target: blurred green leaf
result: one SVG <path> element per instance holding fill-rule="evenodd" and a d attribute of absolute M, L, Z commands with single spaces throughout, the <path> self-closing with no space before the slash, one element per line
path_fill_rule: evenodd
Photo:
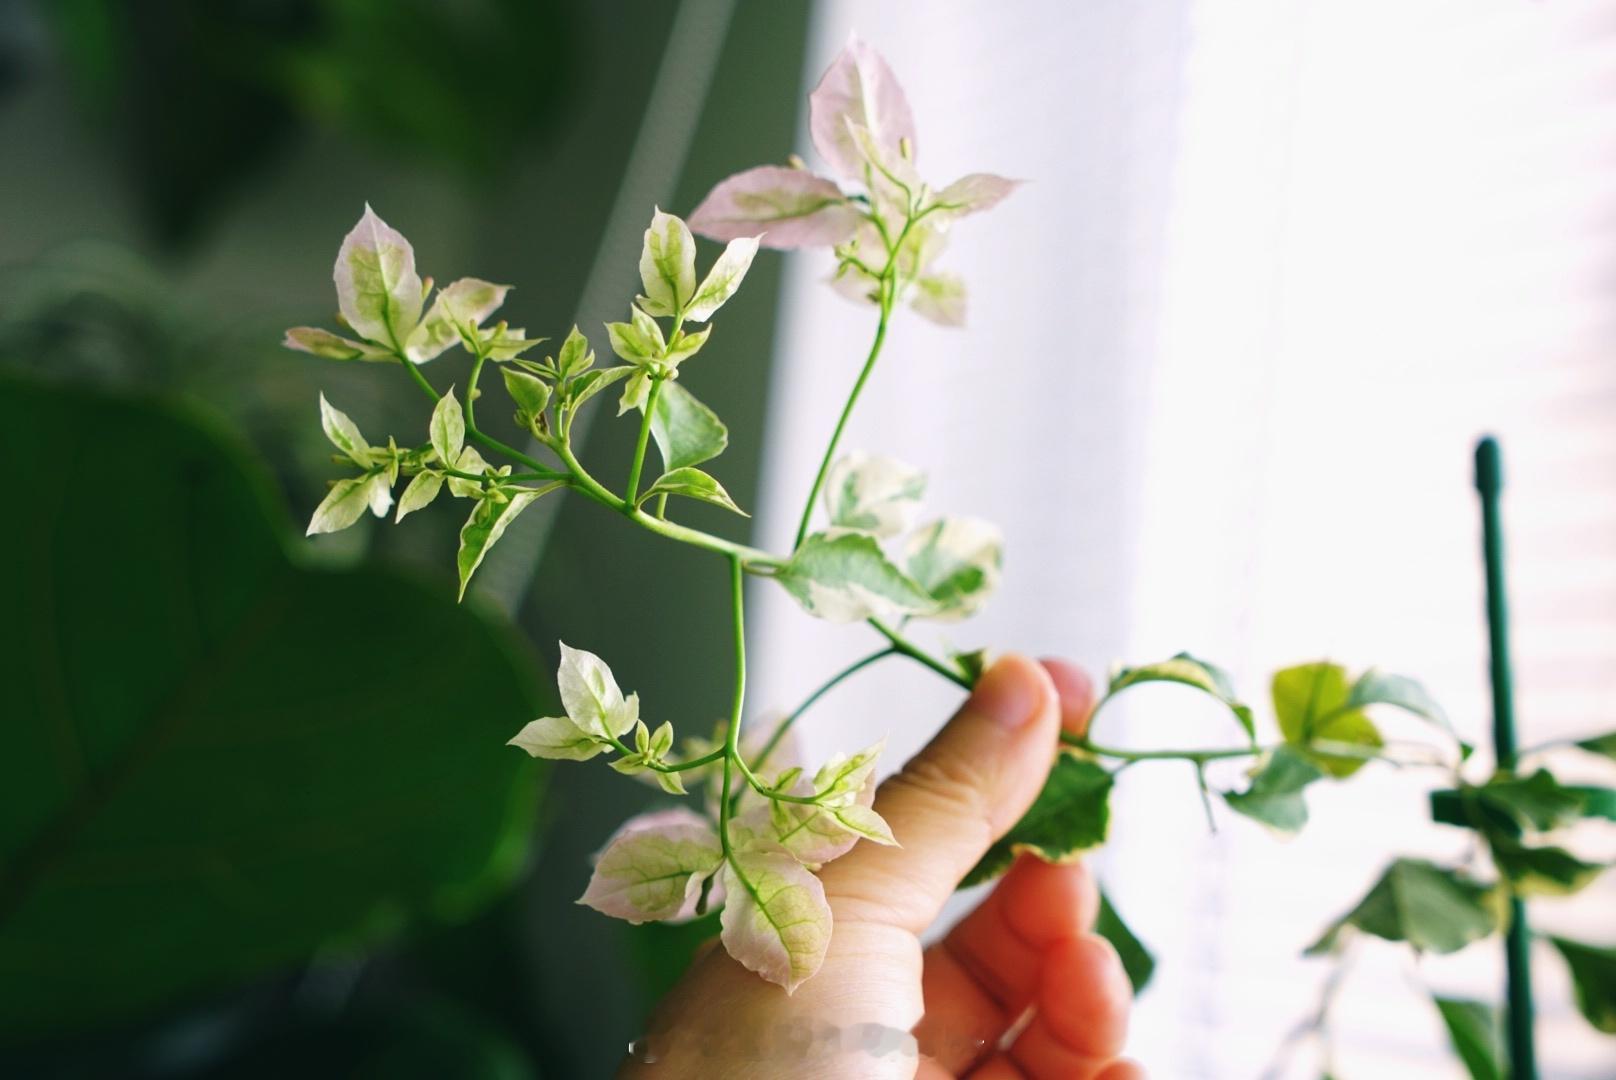
<path fill-rule="evenodd" d="M 1100 905 L 1093 931 L 1105 938 L 1116 949 L 1136 995 L 1142 992 L 1148 985 L 1154 972 L 1155 960 L 1147 947 L 1138 939 L 1116 910 L 1103 888 L 1100 892 Z"/>
<path fill-rule="evenodd" d="M 1109 826 L 1109 797 L 1114 781 L 1113 775 L 1094 761 L 1062 751 L 1033 805 L 1005 836 L 996 842 L 964 879 L 962 887 L 994 878 L 1008 869 L 1019 852 L 1030 851 L 1047 860 L 1058 861 L 1104 843 Z"/>
<path fill-rule="evenodd" d="M 1532 846 L 1523 844 L 1507 836 L 1488 834 L 1494 863 L 1518 893 L 1530 896 L 1564 896 L 1574 894 L 1589 885 L 1607 869 L 1606 865 L 1585 862 L 1559 846 L 1547 845 Z"/>
<path fill-rule="evenodd" d="M 1253 777 L 1250 787 L 1245 792 L 1224 792 L 1223 797 L 1229 807 L 1282 833 L 1296 833 L 1307 823 L 1308 813 L 1303 791 L 1308 785 L 1323 777 L 1323 772 L 1299 753 L 1287 747 L 1278 747 Z"/>
<path fill-rule="evenodd" d="M 1504 1042 L 1499 1009 L 1483 1002 L 1437 996 L 1433 999 L 1445 1025 L 1454 1049 L 1464 1064 L 1472 1080 L 1505 1080 L 1507 1072 L 1503 1062 Z"/>
<path fill-rule="evenodd" d="M 1578 1007 L 1586 1019 L 1597 1029 L 1608 1034 L 1616 1034 L 1616 949 L 1591 945 L 1557 937 L 1550 938 L 1570 968 Z"/>
<path fill-rule="evenodd" d="M 1345 669 L 1326 661 L 1292 667 L 1275 673 L 1272 683 L 1272 697 L 1279 726 L 1284 737 L 1327 773 L 1338 778 L 1350 776 L 1364 764 L 1365 760 L 1347 755 L 1317 752 L 1309 748 L 1315 740 L 1369 749 L 1381 747 L 1382 740 L 1377 728 L 1365 713 L 1353 703 Z"/>
<path fill-rule="evenodd" d="M 0 1041 L 135 1016 L 184 997 L 305 961 L 317 949 L 368 945 L 422 916 L 464 918 L 510 880 L 524 861 L 536 789 L 530 764 L 503 742 L 535 710 L 536 696 L 514 639 L 455 607 L 448 595 L 385 572 L 319 573 L 299 568 L 282 546 L 287 526 L 258 471 L 202 425 L 146 404 L 0 380 L 0 444 L 10 462 L 31 463 L 48 447 L 52 465 L 14 468 L 10 488 L 20 512 L 0 535 L 0 606 L 22 632 L 0 659 L 0 713 L 8 718 L 8 751 L 0 765 L 8 811 L 0 820 Z"/>
<path fill-rule="evenodd" d="M 1575 744 L 1583 750 L 1616 760 L 1616 732 L 1611 732 L 1579 741 Z"/>
<path fill-rule="evenodd" d="M 1359 903 L 1325 932 L 1307 951 L 1311 956 L 1333 950 L 1345 929 L 1353 928 L 1389 941 L 1406 942 L 1421 952 L 1450 953 L 1497 930 L 1501 921 L 1497 892 L 1456 872 L 1424 860 L 1403 858 L 1394 861 Z"/>
<path fill-rule="evenodd" d="M 1577 792 L 1560 784 L 1548 770 L 1540 769 L 1528 776 L 1516 776 L 1506 773 L 1497 774 L 1475 790 L 1475 798 L 1487 808 L 1501 814 L 1519 830 L 1547 831 L 1568 823 L 1582 815 L 1586 799 Z"/>
<path fill-rule="evenodd" d="M 1231 679 L 1221 668 L 1185 653 L 1180 653 L 1168 660 L 1120 670 L 1110 680 L 1108 695 L 1113 695 L 1130 686 L 1150 682 L 1171 682 L 1198 688 L 1227 705 L 1251 741 L 1255 741 L 1255 727 L 1251 709 L 1237 699 Z"/>

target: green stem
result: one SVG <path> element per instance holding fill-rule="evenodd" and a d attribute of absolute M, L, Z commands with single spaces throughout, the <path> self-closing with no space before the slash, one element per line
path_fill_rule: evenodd
<path fill-rule="evenodd" d="M 779 723 L 759 752 L 751 767 L 755 771 L 760 771 L 794 723 L 826 694 L 851 676 L 882 659 L 897 654 L 896 648 L 888 647 L 865 656 L 839 671 L 814 690 L 789 714 Z"/>
<path fill-rule="evenodd" d="M 917 661 L 966 690 L 972 690 L 975 684 L 962 671 L 936 658 L 879 619 L 871 617 L 867 622 L 891 643 L 892 650 Z"/>
<path fill-rule="evenodd" d="M 745 769 L 739 755 L 739 737 L 745 697 L 746 665 L 744 622 L 744 585 L 742 560 L 732 554 L 729 558 L 732 599 L 732 613 L 734 668 L 734 684 L 731 713 L 723 751 L 723 791 L 727 792 L 730 787 L 732 765 L 739 764 Z M 730 799 L 720 799 L 720 814 L 719 831 L 722 849 L 726 860 L 731 858 L 731 844 L 729 836 L 729 825 L 731 814 Z"/>
<path fill-rule="evenodd" d="M 626 487 L 624 502 L 627 507 L 636 507 L 644 460 L 646 456 L 654 412 L 660 395 L 662 380 L 653 376 L 638 433 L 634 454 Z"/>
<path fill-rule="evenodd" d="M 486 449 L 503 455 L 528 467 L 539 478 L 547 480 L 566 479 L 566 474 L 550 468 L 537 460 L 482 432 L 473 425 L 471 403 L 468 399 L 466 406 L 467 436 Z M 421 372 L 416 364 L 400 357 L 399 361 L 425 395 L 435 403 L 442 397 Z"/>

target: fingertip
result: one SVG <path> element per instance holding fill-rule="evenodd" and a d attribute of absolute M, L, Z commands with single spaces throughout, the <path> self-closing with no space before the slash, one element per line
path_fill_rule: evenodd
<path fill-rule="evenodd" d="M 1027 939 L 1046 941 L 1075 936 L 1089 930 L 1097 917 L 1099 905 L 1098 887 L 1084 862 L 1077 861 L 1061 864 L 1047 862 L 1032 855 L 1022 855 L 998 888 L 1003 897 L 1006 921 Z"/>
<path fill-rule="evenodd" d="M 1097 1076 L 1095 1080 L 1148 1080 L 1147 1074 L 1141 1065 L 1129 1059 L 1119 1059 L 1109 1065 Z"/>
<path fill-rule="evenodd" d="M 973 715 L 989 718 L 1006 730 L 1017 730 L 1027 726 L 1045 712 L 1053 709 L 1059 700 L 1059 694 L 1048 671 L 1041 665 L 1023 655 L 1012 653 L 1002 656 L 986 671 L 976 685 L 963 711 Z"/>
<path fill-rule="evenodd" d="M 1108 1058 L 1119 1054 L 1125 1045 L 1132 988 L 1116 950 L 1103 938 L 1090 932 L 1061 943 L 1051 950 L 1039 995 L 1040 1014 L 1056 1039 L 1069 1048 L 1092 1058 Z"/>
<path fill-rule="evenodd" d="M 1071 734 L 1080 735 L 1084 734 L 1094 706 L 1096 695 L 1093 681 L 1082 668 L 1068 661 L 1057 658 L 1044 658 L 1041 663 L 1057 692 L 1060 705 L 1062 728 Z"/>

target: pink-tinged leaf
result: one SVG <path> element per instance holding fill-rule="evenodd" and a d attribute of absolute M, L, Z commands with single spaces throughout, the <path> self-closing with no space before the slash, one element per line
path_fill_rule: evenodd
<path fill-rule="evenodd" d="M 832 914 L 819 879 L 789 854 L 776 850 L 736 851 L 725 865 L 723 876 L 727 899 L 721 917 L 722 941 L 729 954 L 747 968 L 790 992 L 818 971 L 824 960 L 832 932 Z"/>
<path fill-rule="evenodd" d="M 779 249 L 837 245 L 852 237 L 862 218 L 833 182 L 801 170 L 777 166 L 761 166 L 733 175 L 718 183 L 690 216 L 690 228 L 714 240 L 727 241 L 759 235 L 762 246 Z"/>
<path fill-rule="evenodd" d="M 666 920 L 687 914 L 698 899 L 702 880 L 715 871 L 724 858 L 716 832 L 703 818 L 688 812 L 669 811 L 633 819 L 620 829 L 597 859 L 589 886 L 578 902 L 607 915 L 636 923 Z"/>
<path fill-rule="evenodd" d="M 995 206 L 1015 190 L 1024 181 L 1010 179 L 992 174 L 974 173 L 962 177 L 935 194 L 929 204 L 940 208 L 935 212 L 955 217 L 984 211 Z"/>
<path fill-rule="evenodd" d="M 308 327 L 296 327 L 286 330 L 283 342 L 283 347 L 305 352 L 328 359 L 345 360 L 385 361 L 394 359 L 393 354 L 385 348 L 345 338 L 320 328 Z"/>
<path fill-rule="evenodd" d="M 342 319 L 361 337 L 384 346 L 401 348 L 420 320 L 424 296 L 423 284 L 417 273 L 413 249 L 405 237 L 383 221 L 367 204 L 362 218 L 345 237 L 333 270 Z"/>
<path fill-rule="evenodd" d="M 891 69 L 879 54 L 855 37 L 850 37 L 847 45 L 829 67 L 810 96 L 810 134 L 819 153 L 839 176 L 862 181 L 864 160 L 846 125 L 849 120 L 869 130 L 878 144 L 898 157 L 901 143 L 907 141 L 911 161 L 914 155 L 915 129 L 911 108 Z"/>

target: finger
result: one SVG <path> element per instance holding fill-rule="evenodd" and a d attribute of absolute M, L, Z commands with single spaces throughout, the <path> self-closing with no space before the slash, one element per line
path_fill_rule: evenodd
<path fill-rule="evenodd" d="M 1027 1075 L 1009 1059 L 1001 1055 L 989 1060 L 981 1068 L 969 1073 L 970 1080 L 1028 1080 Z"/>
<path fill-rule="evenodd" d="M 1040 983 L 1033 1020 L 1012 1045 L 1007 1054 L 1031 1077 L 1076 1080 L 1098 1076 L 1123 1051 L 1132 991 L 1119 957 L 1107 941 L 1091 933 L 1051 949 Z"/>
<path fill-rule="evenodd" d="M 1058 717 L 1055 688 L 1044 669 L 1025 657 L 1010 654 L 996 662 L 982 677 L 972 695 L 933 741 L 879 789 L 873 808 L 887 820 L 901 848 L 862 844 L 824 869 L 822 881 L 837 918 L 870 921 L 919 933 L 932 921 L 965 874 L 1031 805 L 1052 765 Z"/>
<path fill-rule="evenodd" d="M 1052 865 L 1024 855 L 989 896 L 943 940 L 926 952 L 923 985 L 926 1014 L 914 1031 L 922 1051 L 960 1072 L 980 1058 L 1005 1032 L 1033 998 L 1048 951 L 1057 944 L 1078 937 L 1093 923 L 1098 909 L 1098 893 L 1091 876 L 1082 864 Z"/>
<path fill-rule="evenodd" d="M 1041 662 L 1058 692 L 1060 703 L 1062 729 L 1068 733 L 1078 736 L 1086 735 L 1089 719 L 1094 709 L 1096 695 L 1093 682 L 1083 669 L 1067 661 L 1046 657 Z"/>
<path fill-rule="evenodd" d="M 1149 1080 L 1145 1071 L 1138 1063 L 1131 1060 L 1121 1059 L 1110 1064 L 1098 1074 L 1097 1080 Z"/>

